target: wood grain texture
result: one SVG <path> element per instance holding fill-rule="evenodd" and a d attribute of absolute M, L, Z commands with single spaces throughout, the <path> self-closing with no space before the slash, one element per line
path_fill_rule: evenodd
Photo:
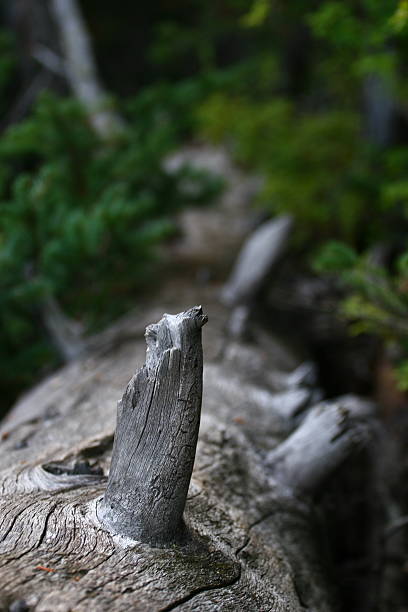
<path fill-rule="evenodd" d="M 134 611 L 197 610 L 300 612 L 309 609 L 318 612 L 334 612 L 339 601 L 318 533 L 325 530 L 316 513 L 316 500 L 298 495 L 288 480 L 266 469 L 266 457 L 288 439 L 307 416 L 312 396 L 292 358 L 276 343 L 227 341 L 223 333 L 229 313 L 215 301 L 220 287 L 180 290 L 174 283 L 169 293 L 162 293 L 156 307 L 128 317 L 95 342 L 93 354 L 65 367 L 24 398 L 3 425 L 0 446 L 0 610 L 8 610 L 19 605 L 36 612 Z M 143 327 L 166 311 L 178 312 L 187 304 L 202 302 L 210 321 L 204 336 L 204 388 L 201 428 L 184 518 L 192 537 L 185 545 L 159 548 L 111 533 L 96 517 L 96 507 L 104 495 L 111 462 L 116 403 L 133 372 L 143 364 L 145 353 Z"/>
<path fill-rule="evenodd" d="M 195 307 L 177 315 L 165 315 L 157 324 L 149 325 L 145 333 L 148 347 L 146 363 L 132 378 L 118 407 L 117 427 L 107 490 L 97 512 L 101 522 L 115 533 L 155 545 L 162 545 L 181 541 L 187 537 L 182 519 L 195 456 L 201 412 L 203 358 L 202 354 L 201 329 L 207 320 L 200 307 Z"/>

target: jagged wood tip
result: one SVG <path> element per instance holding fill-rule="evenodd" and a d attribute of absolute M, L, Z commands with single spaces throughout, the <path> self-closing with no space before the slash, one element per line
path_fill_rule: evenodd
<path fill-rule="evenodd" d="M 130 381 L 118 406 L 117 426 L 110 472 L 106 492 L 97 509 L 98 519 L 113 532 L 155 545 L 164 545 L 182 540 L 185 534 L 183 513 L 194 461 L 200 420 L 202 393 L 202 357 L 201 328 L 208 321 L 200 305 L 176 315 L 165 314 L 159 322 L 148 326 L 145 333 L 147 345 L 146 363 Z"/>

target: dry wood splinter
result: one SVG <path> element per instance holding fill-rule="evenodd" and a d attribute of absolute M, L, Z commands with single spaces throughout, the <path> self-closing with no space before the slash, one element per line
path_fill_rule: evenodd
<path fill-rule="evenodd" d="M 158 546 L 182 541 L 185 536 L 183 514 L 195 456 L 200 419 L 202 395 L 202 371 L 203 363 L 201 337 L 201 328 L 208 321 L 200 305 L 177 315 L 165 314 L 159 322 L 146 328 L 146 340 L 147 344 L 146 363 L 130 381 L 118 406 L 117 425 L 111 467 L 106 491 L 103 500 L 98 504 L 97 513 L 102 523 L 115 533 Z"/>

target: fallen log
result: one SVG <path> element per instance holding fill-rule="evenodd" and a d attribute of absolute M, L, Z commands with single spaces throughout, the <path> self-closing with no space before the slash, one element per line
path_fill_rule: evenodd
<path fill-rule="evenodd" d="M 163 322 L 146 333 L 149 347 L 146 366 L 132 380 L 119 409 L 117 436 L 113 459 L 112 448 L 115 425 L 115 405 L 130 377 L 144 361 L 143 327 L 158 318 L 157 310 L 146 310 L 143 317 L 129 317 L 94 343 L 93 353 L 59 371 L 22 400 L 3 423 L 0 447 L 0 609 L 62 612 L 91 610 L 180 611 L 335 611 L 341 600 L 330 566 L 330 555 L 322 544 L 326 535 L 318 514 L 318 493 L 346 458 L 370 445 L 374 409 L 367 403 L 347 398 L 311 409 L 313 394 L 296 369 L 296 359 L 282 358 L 283 350 L 265 350 L 266 345 L 229 339 L 223 335 L 229 313 L 215 302 L 215 288 L 200 292 L 210 319 L 204 334 L 204 384 L 202 417 L 195 463 L 183 516 L 188 537 L 180 537 L 181 518 L 194 452 L 201 395 L 199 334 L 171 333 Z M 182 407 L 186 391 L 194 386 L 185 422 Z M 149 416 L 143 403 L 150 392 L 154 412 Z M 174 311 L 188 298 L 179 292 L 172 305 Z M 120 512 L 124 499 L 133 515 L 130 521 Z M 166 320 L 184 322 L 183 314 Z M 108 504 L 112 514 L 99 511 Z M 188 453 L 181 452 L 185 441 L 189 447 Z"/>

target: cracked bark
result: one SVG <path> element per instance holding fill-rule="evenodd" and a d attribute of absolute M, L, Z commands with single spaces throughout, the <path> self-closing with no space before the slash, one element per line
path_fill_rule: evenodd
<path fill-rule="evenodd" d="M 188 492 L 184 519 L 191 536 L 185 543 L 160 548 L 116 533 L 97 519 L 97 502 L 104 495 L 110 469 L 110 485 L 123 458 L 112 459 L 111 439 L 115 428 L 115 405 L 132 373 L 144 361 L 145 345 L 140 327 L 159 318 L 157 309 L 147 309 L 142 318 L 128 317 L 108 333 L 113 349 L 106 351 L 106 333 L 91 354 L 62 369 L 30 393 L 3 423 L 0 450 L 0 609 L 8 610 L 22 602 L 35 612 L 84 612 L 90 609 L 114 611 L 209 610 L 303 612 L 305 605 L 317 612 L 335 611 L 339 603 L 325 553 L 316 534 L 316 509 L 320 502 L 312 495 L 357 445 L 366 444 L 370 427 L 371 407 L 367 405 L 356 415 L 344 399 L 330 405 L 311 408 L 302 400 L 302 414 L 294 419 L 300 399 L 294 394 L 294 409 L 279 406 L 283 393 L 289 403 L 296 377 L 296 390 L 308 390 L 287 359 L 284 366 L 279 351 L 266 351 L 264 346 L 228 340 L 223 335 L 229 312 L 216 302 L 217 286 L 195 296 L 191 290 L 163 299 L 163 309 L 179 312 L 181 305 L 201 297 L 210 320 L 204 335 L 204 389 L 201 425 L 192 479 Z M 172 339 L 164 353 L 156 354 L 154 345 L 140 378 L 160 368 L 167 350 L 176 350 Z M 342 417 L 328 434 L 315 413 L 331 415 L 341 410 Z M 149 487 L 149 475 L 142 483 L 136 456 L 132 471 L 139 487 Z M 317 470 L 318 478 L 312 478 L 319 453 L 324 455 L 325 470 Z M 124 413 L 135 388 L 133 379 L 120 409 Z M 154 421 L 151 429 L 145 427 L 146 442 L 150 444 Z M 183 497 L 190 465 L 180 488 Z M 133 536 L 139 538 L 143 532 L 139 523 Z M 196 415 L 189 435 L 196 436 Z M 141 418 L 144 409 L 138 402 Z M 148 343 L 154 339 L 150 330 Z M 345 411 L 349 412 L 344 428 Z"/>
<path fill-rule="evenodd" d="M 131 380 L 119 405 L 116 434 L 107 490 L 98 509 L 98 515 L 102 522 L 116 533 L 156 545 L 162 545 L 183 540 L 186 536 L 182 518 L 195 457 L 201 410 L 202 392 L 202 366 L 201 328 L 208 321 L 199 306 L 177 315 L 165 315 L 158 323 L 147 327 L 146 338 L 148 346 L 146 363 Z"/>

